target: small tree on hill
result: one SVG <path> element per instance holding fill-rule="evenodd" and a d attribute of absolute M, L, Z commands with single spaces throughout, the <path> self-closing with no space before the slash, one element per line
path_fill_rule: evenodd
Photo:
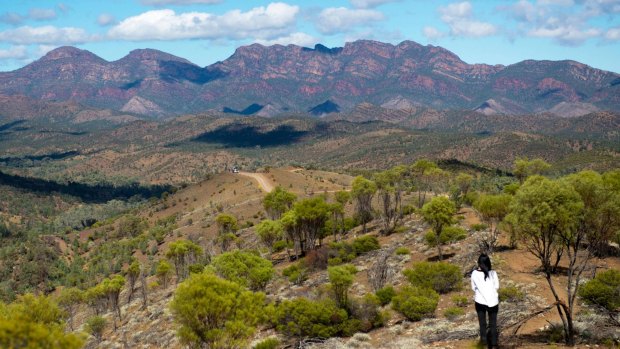
<path fill-rule="evenodd" d="M 542 175 L 551 168 L 550 164 L 539 158 L 530 160 L 526 157 L 522 158 L 516 158 L 513 168 L 513 172 L 521 184 L 524 182 L 527 177 L 534 175 Z"/>
<path fill-rule="evenodd" d="M 216 223 L 218 227 L 218 239 L 220 242 L 222 251 L 228 251 L 230 247 L 231 243 L 237 239 L 236 233 L 239 229 L 237 219 L 233 216 L 229 214 L 219 214 L 216 219 Z"/>
<path fill-rule="evenodd" d="M 273 247 L 275 242 L 281 240 L 283 236 L 284 229 L 280 221 L 275 221 L 267 219 L 262 221 L 258 224 L 256 228 L 256 232 L 260 239 L 262 243 L 269 248 L 270 256 L 273 252 Z"/>
<path fill-rule="evenodd" d="M 211 349 L 241 348 L 247 346 L 248 339 L 254 334 L 256 325 L 262 320 L 265 297 L 263 293 L 254 293 L 233 282 L 221 279 L 211 273 L 206 272 L 197 274 L 192 274 L 189 279 L 179 285 L 170 306 L 174 319 L 180 326 L 178 334 L 182 342 L 193 347 L 205 347 Z"/>
<path fill-rule="evenodd" d="M 372 181 L 360 176 L 353 179 L 351 196 L 355 199 L 357 216 L 360 221 L 363 225 L 363 232 L 366 233 L 366 224 L 372 220 L 372 200 L 377 190 L 376 184 Z"/>
<path fill-rule="evenodd" d="M 80 305 L 84 300 L 84 292 L 78 288 L 72 287 L 70 288 L 63 288 L 58 298 L 58 302 L 59 306 L 65 310 L 69 322 L 69 326 L 72 331 L 74 330 L 74 319 Z"/>
<path fill-rule="evenodd" d="M 505 217 L 509 212 L 509 206 L 513 196 L 506 194 L 500 194 L 498 195 L 483 195 L 479 197 L 474 204 L 474 206 L 481 216 L 483 220 L 489 224 L 491 228 L 491 235 L 487 241 L 485 241 L 485 249 L 488 254 L 494 251 L 498 238 L 498 225 Z"/>
<path fill-rule="evenodd" d="M 156 268 L 156 274 L 162 285 L 164 289 L 167 288 L 168 282 L 169 279 L 172 272 L 172 267 L 168 261 L 164 260 L 160 260 Z"/>
<path fill-rule="evenodd" d="M 193 264 L 200 256 L 203 252 L 201 247 L 191 241 L 182 239 L 171 243 L 168 251 L 165 256 L 174 263 L 177 278 L 177 282 L 187 277 L 189 265 Z"/>
<path fill-rule="evenodd" d="M 376 184 L 378 189 L 378 193 L 381 203 L 381 216 L 384 228 L 383 231 L 386 235 L 392 232 L 396 227 L 402 216 L 402 193 L 404 189 L 404 175 L 407 169 L 401 166 L 400 166 L 392 169 L 377 173 L 374 178 Z"/>
<path fill-rule="evenodd" d="M 411 167 L 411 171 L 413 179 L 413 183 L 418 194 L 418 207 L 421 208 L 426 200 L 426 191 L 430 189 L 431 175 L 435 169 L 438 169 L 437 165 L 433 162 L 429 160 L 425 159 L 420 159 L 415 162 Z"/>
<path fill-rule="evenodd" d="M 352 285 L 354 280 L 354 276 L 357 272 L 357 269 L 351 263 L 346 265 L 328 267 L 328 274 L 331 285 L 337 304 L 342 308 L 346 308 L 348 304 L 348 293 L 349 289 Z"/>
<path fill-rule="evenodd" d="M 135 285 L 139 278 L 141 270 L 140 263 L 137 261 L 133 261 L 129 266 L 126 271 L 126 277 L 128 285 L 128 290 L 127 303 L 130 303 L 134 292 Z"/>
<path fill-rule="evenodd" d="M 456 212 L 456 206 L 452 201 L 444 197 L 436 197 L 422 207 L 422 214 L 424 218 L 431 226 L 436 236 L 436 240 L 438 252 L 439 260 L 443 260 L 443 255 L 441 247 L 442 246 L 441 239 L 441 234 L 445 226 L 452 224 L 453 220 L 453 216 Z"/>
<path fill-rule="evenodd" d="M 277 186 L 274 190 L 267 194 L 266 195 L 263 200 L 263 205 L 265 209 L 271 218 L 275 220 L 280 218 L 284 212 L 290 209 L 297 198 L 296 195 L 289 192 L 284 189 L 280 186 Z"/>

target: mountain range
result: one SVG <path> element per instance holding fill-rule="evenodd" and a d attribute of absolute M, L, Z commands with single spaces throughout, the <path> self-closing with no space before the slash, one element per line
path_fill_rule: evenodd
<path fill-rule="evenodd" d="M 168 53 L 150 49 L 135 50 L 119 60 L 109 62 L 88 51 L 72 47 L 59 47 L 38 60 L 15 71 L 0 73 L 0 97 L 17 101 L 36 100 L 42 102 L 77 104 L 87 107 L 158 117 L 215 110 L 233 114 L 269 116 L 285 113 L 306 113 L 319 116 L 332 113 L 354 111 L 360 106 L 369 104 L 385 110 L 411 111 L 426 108 L 437 110 L 473 110 L 486 115 L 499 114 L 518 115 L 547 112 L 569 118 L 601 110 L 620 111 L 620 74 L 601 70 L 573 61 L 542 61 L 528 60 L 507 66 L 465 63 L 458 56 L 444 48 L 407 41 L 395 45 L 375 41 L 359 40 L 334 49 L 319 44 L 312 48 L 290 45 L 263 46 L 258 44 L 240 47 L 226 60 L 204 67 Z"/>

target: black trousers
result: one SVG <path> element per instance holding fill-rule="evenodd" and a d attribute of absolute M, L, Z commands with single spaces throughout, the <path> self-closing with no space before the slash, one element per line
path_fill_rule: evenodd
<path fill-rule="evenodd" d="M 497 317 L 499 305 L 493 307 L 489 307 L 485 305 L 475 302 L 475 307 L 477 314 L 479 322 L 480 330 L 480 338 L 481 342 L 485 345 L 493 346 L 497 346 L 498 339 L 497 324 Z M 487 312 L 489 320 L 487 325 Z"/>

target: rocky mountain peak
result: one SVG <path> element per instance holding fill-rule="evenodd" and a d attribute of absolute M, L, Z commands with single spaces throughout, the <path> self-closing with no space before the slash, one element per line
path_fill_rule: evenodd
<path fill-rule="evenodd" d="M 125 57 L 121 58 L 118 62 L 129 61 L 142 61 L 140 62 L 149 61 L 173 61 L 182 62 L 188 64 L 193 64 L 193 63 L 183 58 L 161 51 L 153 49 L 137 49 L 129 52 Z"/>
<path fill-rule="evenodd" d="M 103 61 L 103 59 L 97 56 L 89 51 L 70 46 L 63 46 L 50 51 L 46 55 L 42 57 L 39 61 L 51 61 L 63 59 L 72 59 L 84 61 L 84 60 L 93 61 Z"/>

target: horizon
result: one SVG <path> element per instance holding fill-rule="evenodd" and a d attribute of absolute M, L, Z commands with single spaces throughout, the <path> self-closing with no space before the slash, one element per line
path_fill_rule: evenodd
<path fill-rule="evenodd" d="M 230 57 L 236 48 L 256 43 L 268 46 L 276 44 L 310 47 L 320 43 L 327 47 L 342 47 L 345 43 L 363 39 L 394 44 L 408 40 L 424 45 L 440 46 L 452 52 L 468 64 L 509 65 L 526 60 L 576 61 L 598 69 L 620 73 L 620 0 L 581 0 L 457 1 L 443 0 L 429 4 L 411 0 L 318 0 L 309 5 L 300 0 L 276 1 L 257 0 L 250 3 L 230 0 L 115 0 L 105 3 L 93 2 L 43 0 L 0 6 L 0 71 L 14 71 L 38 59 L 59 46 L 72 46 L 87 50 L 108 61 L 118 60 L 134 49 L 150 48 L 176 55 L 203 67 Z"/>

